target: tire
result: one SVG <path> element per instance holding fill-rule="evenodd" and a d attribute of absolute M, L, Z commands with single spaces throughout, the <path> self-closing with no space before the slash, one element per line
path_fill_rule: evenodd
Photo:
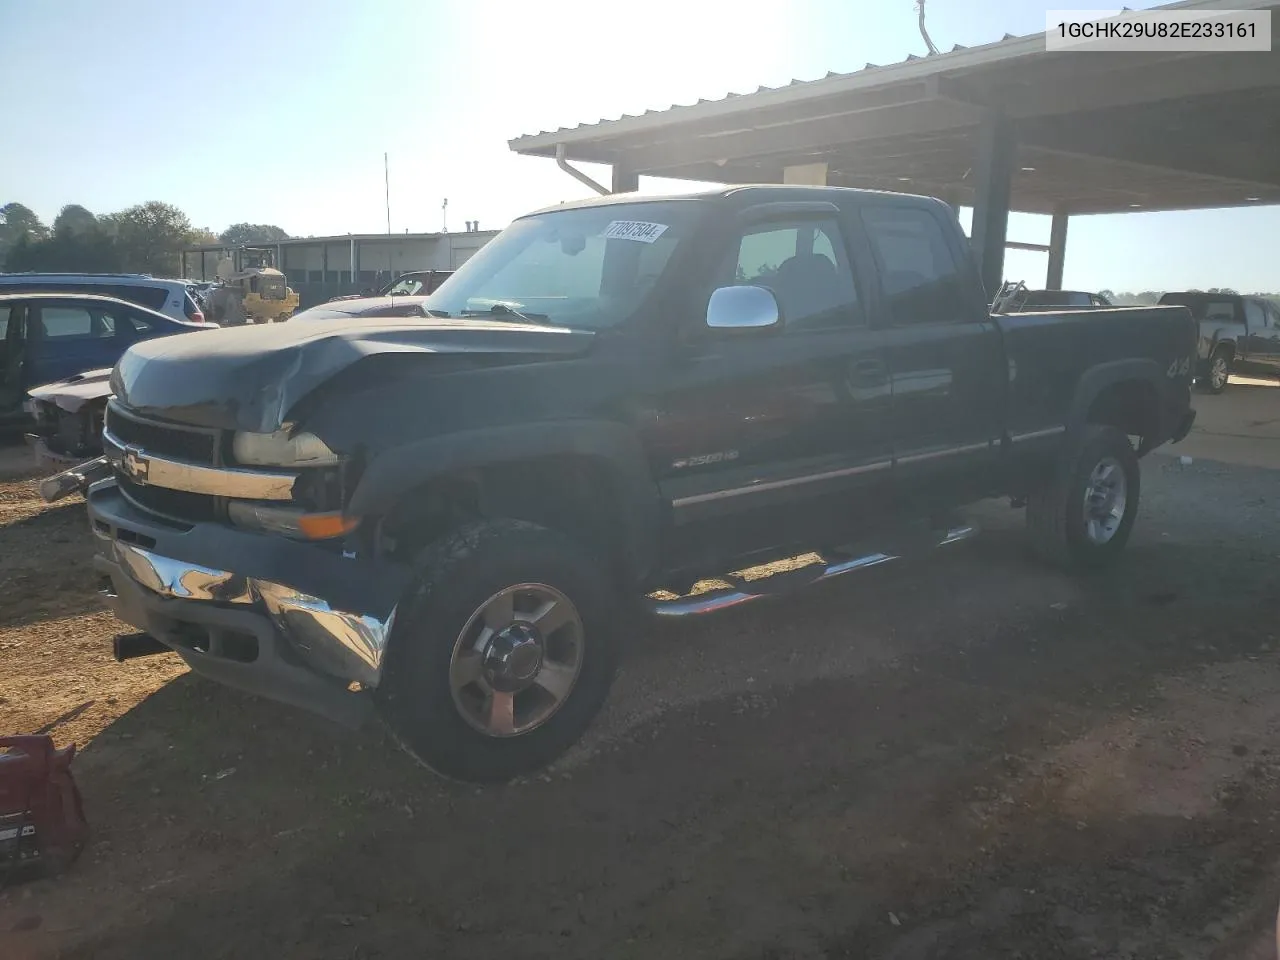
<path fill-rule="evenodd" d="M 1140 469 L 1137 456 L 1127 436 L 1115 427 L 1089 425 L 1050 483 L 1028 496 L 1027 523 L 1033 549 L 1042 558 L 1064 568 L 1080 570 L 1098 569 L 1113 563 L 1124 550 L 1136 519 L 1140 493 Z M 1109 520 L 1091 525 L 1089 496 L 1110 484 L 1113 491 L 1117 480 L 1122 481 L 1119 488 L 1123 503 L 1112 500 Z M 1095 497 L 1093 503 L 1100 514 L 1106 497 Z M 1100 478 L 1099 474 L 1107 466 L 1112 467 Z"/>
<path fill-rule="evenodd" d="M 1208 368 L 1200 383 L 1201 387 L 1208 393 L 1216 395 L 1223 393 L 1227 386 L 1230 369 L 1230 353 L 1226 350 L 1220 348 L 1215 350 L 1208 363 Z"/>
<path fill-rule="evenodd" d="M 556 759 L 580 738 L 605 700 L 614 676 L 620 632 L 617 591 L 604 572 L 605 566 L 573 540 L 556 531 L 520 521 L 496 520 L 471 523 L 424 550 L 416 581 L 400 605 L 390 642 L 386 670 L 378 695 L 381 715 L 400 745 L 436 773 L 452 779 L 475 782 L 501 782 L 536 770 Z M 550 602 L 557 619 L 577 615 L 542 635 L 529 618 Z M 500 611 L 505 596 L 511 595 L 516 620 L 508 622 Z M 486 617 L 512 625 L 496 632 L 484 624 Z M 567 690 L 557 705 L 553 704 L 552 681 L 556 689 Z M 527 677 L 532 659 L 537 661 L 536 674 Z M 521 687 L 514 694 L 498 687 Z"/>

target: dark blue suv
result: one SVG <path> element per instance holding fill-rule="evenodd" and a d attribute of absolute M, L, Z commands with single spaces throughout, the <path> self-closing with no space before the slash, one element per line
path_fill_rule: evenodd
<path fill-rule="evenodd" d="M 31 413 L 41 414 L 26 403 L 28 392 L 45 384 L 53 388 L 39 393 L 56 395 L 58 383 L 76 377 L 74 405 L 74 420 L 83 421 L 88 448 L 96 442 L 93 418 L 99 416 L 109 391 L 104 374 L 132 344 L 151 338 L 218 328 L 209 322 L 181 322 L 145 307 L 110 297 L 59 292 L 0 293 L 0 425 L 13 426 L 29 422 Z M 67 455 L 78 455 L 82 450 L 66 450 Z M 100 375 L 81 379 L 86 372 Z"/>

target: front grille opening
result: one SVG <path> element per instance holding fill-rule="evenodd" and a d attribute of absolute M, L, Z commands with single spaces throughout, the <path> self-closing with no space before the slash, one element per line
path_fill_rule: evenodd
<path fill-rule="evenodd" d="M 215 463 L 218 446 L 218 431 L 194 428 L 139 418 L 122 412 L 114 405 L 108 405 L 106 417 L 106 426 L 113 436 L 126 445 L 135 446 L 154 454 L 202 464 L 211 464 Z"/>
<path fill-rule="evenodd" d="M 178 521 L 194 522 L 212 522 L 218 519 L 216 497 L 136 483 L 126 477 L 117 474 L 118 488 L 130 501 L 143 510 Z"/>

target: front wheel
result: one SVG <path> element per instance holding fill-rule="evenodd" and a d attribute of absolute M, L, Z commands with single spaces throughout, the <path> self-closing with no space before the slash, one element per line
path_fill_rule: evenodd
<path fill-rule="evenodd" d="M 1206 391 L 1215 395 L 1223 393 L 1228 383 L 1230 370 L 1229 358 L 1226 352 L 1218 349 L 1211 357 L 1204 377 L 1201 382 Z"/>
<path fill-rule="evenodd" d="M 428 548 L 422 558 L 418 580 L 396 616 L 380 697 L 382 716 L 402 746 L 431 769 L 447 777 L 469 781 L 504 781 L 547 765 L 579 739 L 603 703 L 614 675 L 619 611 L 614 589 L 598 561 L 571 539 L 555 531 L 519 521 L 499 520 L 469 524 Z"/>
<path fill-rule="evenodd" d="M 1089 425 L 1071 455 L 1064 462 L 1051 482 L 1028 497 L 1027 522 L 1034 549 L 1043 557 L 1066 567 L 1096 569 L 1116 560 L 1128 542 L 1137 514 L 1140 490 L 1140 469 L 1136 453 L 1127 435 L 1112 426 Z"/>

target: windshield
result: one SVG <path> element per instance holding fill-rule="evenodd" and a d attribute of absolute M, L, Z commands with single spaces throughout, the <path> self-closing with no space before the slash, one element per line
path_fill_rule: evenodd
<path fill-rule="evenodd" d="M 434 314 L 456 316 L 493 315 L 511 319 L 513 313 L 535 321 L 576 328 L 597 329 L 611 327 L 631 316 L 666 268 L 677 245 L 692 227 L 696 200 L 607 205 L 547 213 L 517 220 L 463 265 L 423 306 Z"/>
<path fill-rule="evenodd" d="M 393 296 L 408 296 L 425 294 L 427 283 L 426 278 L 413 277 L 409 276 L 400 279 L 384 290 L 382 295 Z"/>
<path fill-rule="evenodd" d="M 1229 299 L 1217 299 L 1188 294 L 1166 294 L 1158 301 L 1162 305 L 1177 305 L 1189 307 L 1196 321 L 1236 322 L 1236 302 Z"/>

